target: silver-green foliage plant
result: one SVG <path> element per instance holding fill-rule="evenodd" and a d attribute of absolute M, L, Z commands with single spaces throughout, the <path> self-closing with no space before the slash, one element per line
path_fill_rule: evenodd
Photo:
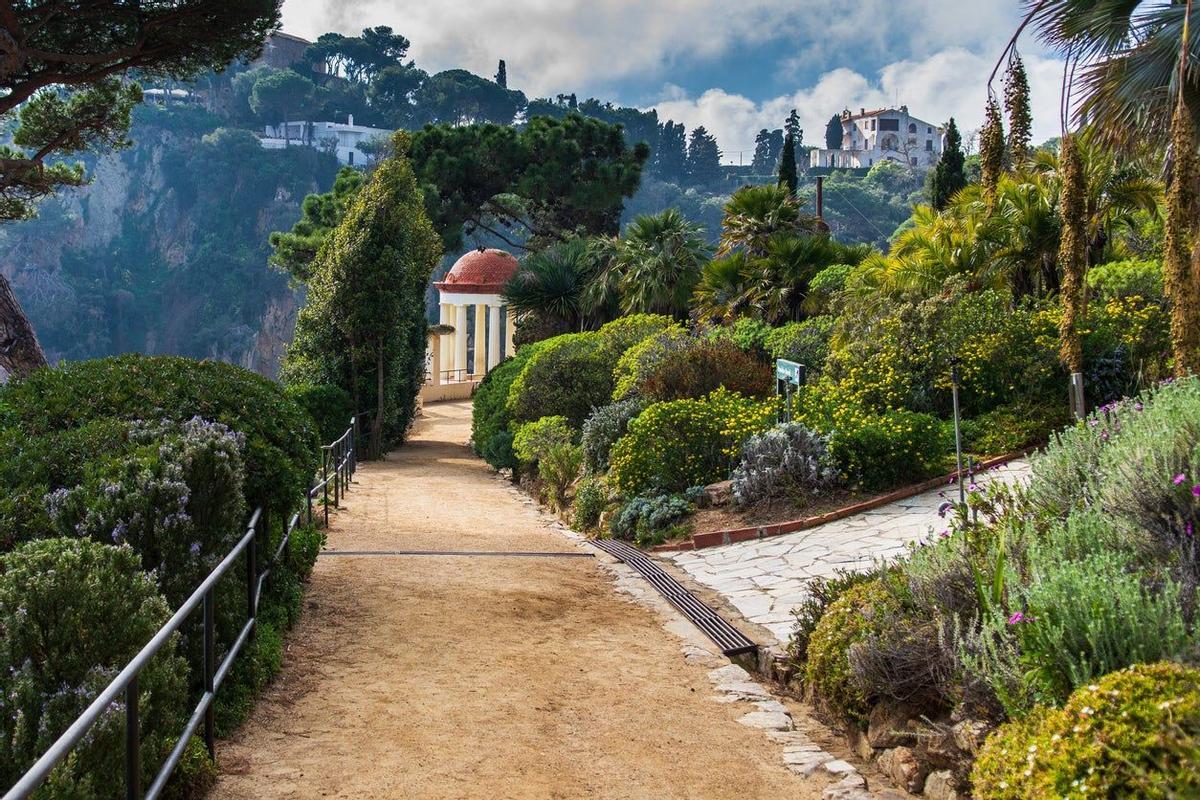
<path fill-rule="evenodd" d="M 732 493 L 735 504 L 743 507 L 783 497 L 797 504 L 828 490 L 838 483 L 839 473 L 828 451 L 828 437 L 819 434 L 798 423 L 784 423 L 749 438 L 741 446 L 739 463 L 732 473 Z"/>
<path fill-rule="evenodd" d="M 610 450 L 615 443 L 625 432 L 630 421 L 635 418 L 648 404 L 638 396 L 597 408 L 584 423 L 582 429 L 582 445 L 584 450 L 585 464 L 590 472 L 599 473 L 607 470 Z"/>
<path fill-rule="evenodd" d="M 1103 675 L 1134 664 L 1173 658 L 1183 652 L 1190 640 L 1181 610 L 1179 585 L 1169 582 L 1156 587 L 1145 586 L 1142 576 L 1128 571 L 1126 558 L 1113 554 L 1102 554 L 1077 562 L 1054 559 L 1037 559 L 1033 580 L 1018 592 L 1026 610 L 1016 612 L 1005 621 L 1018 632 L 1023 662 L 1039 700 L 1060 705 L 1075 689 Z"/>
<path fill-rule="evenodd" d="M 610 491 L 602 478 L 593 475 L 582 478 L 576 487 L 572 505 L 572 520 L 577 529 L 586 530 L 594 528 L 599 524 L 602 514 L 611 502 L 611 495 Z"/>

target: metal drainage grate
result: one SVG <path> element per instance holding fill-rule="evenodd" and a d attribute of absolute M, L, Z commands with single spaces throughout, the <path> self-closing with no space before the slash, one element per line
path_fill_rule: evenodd
<path fill-rule="evenodd" d="M 644 577 L 674 606 L 722 649 L 727 657 L 756 651 L 758 646 L 709 607 L 700 601 L 681 584 L 664 571 L 655 561 L 636 549 L 622 542 L 611 540 L 594 540 L 592 544 L 628 565 Z"/>

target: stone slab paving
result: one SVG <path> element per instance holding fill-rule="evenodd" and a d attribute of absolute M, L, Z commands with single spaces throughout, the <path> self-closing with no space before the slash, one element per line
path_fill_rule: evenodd
<path fill-rule="evenodd" d="M 938 508 L 947 498 L 957 499 L 957 486 L 947 486 L 808 530 L 753 541 L 665 555 L 698 582 L 720 593 L 748 620 L 769 629 L 780 644 L 786 644 L 792 625 L 791 611 L 805 600 L 808 583 L 815 577 L 830 577 L 840 570 L 866 570 L 878 561 L 893 559 L 904 553 L 911 544 L 946 529 L 946 520 L 938 515 Z M 1029 475 L 1028 461 L 1018 459 L 977 477 L 981 484 L 998 480 L 1013 484 Z"/>

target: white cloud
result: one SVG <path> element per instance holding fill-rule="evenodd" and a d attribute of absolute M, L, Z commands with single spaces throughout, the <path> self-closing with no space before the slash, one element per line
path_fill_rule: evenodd
<path fill-rule="evenodd" d="M 689 130 L 701 124 L 717 137 L 729 163 L 748 162 L 753 152 L 754 137 L 761 128 L 779 128 L 793 107 L 799 114 L 806 144 L 823 146 L 825 127 L 831 115 L 847 107 L 853 110 L 905 104 L 915 116 L 939 124 L 954 116 L 965 136 L 981 124 L 986 95 L 986 82 L 995 60 L 958 48 L 947 49 L 918 60 L 901 60 L 885 66 L 873 81 L 849 68 L 839 68 L 822 74 L 812 86 L 758 103 L 743 96 L 713 88 L 694 98 L 680 97 L 676 87 L 664 92 L 662 100 L 649 106 L 657 109 L 660 117 L 683 122 Z M 1031 86 L 1035 142 L 1059 134 L 1058 110 L 1061 61 L 1029 54 L 1024 58 Z M 993 88 L 1001 92 L 1003 76 L 998 76 Z"/>
<path fill-rule="evenodd" d="M 793 49 L 772 71 L 785 75 L 808 75 L 845 64 L 880 63 L 879 53 L 894 53 L 897 58 L 919 57 L 954 46 L 975 52 L 998 53 L 1014 27 L 1019 6 L 1011 0 L 854 0 L 832 8 L 828 0 L 745 0 L 735 5 L 722 0 L 438 0 L 432 3 L 409 0 L 286 0 L 283 7 L 284 30 L 311 38 L 331 29 L 351 34 L 369 25 L 389 25 L 412 41 L 412 55 L 422 67 L 432 70 L 460 67 L 491 76 L 499 59 L 507 59 L 510 82 L 533 96 L 565 91 L 594 94 L 621 81 L 680 82 L 676 71 L 724 57 L 735 71 L 744 55 L 749 70 L 763 68 L 754 60 L 756 44 L 790 42 Z"/>

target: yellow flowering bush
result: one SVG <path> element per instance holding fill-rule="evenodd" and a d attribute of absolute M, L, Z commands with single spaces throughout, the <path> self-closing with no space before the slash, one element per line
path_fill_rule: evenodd
<path fill-rule="evenodd" d="M 1108 675 L 1075 691 L 1063 709 L 1038 708 L 1026 719 L 1006 724 L 988 738 L 972 771 L 974 795 L 979 800 L 1022 800 L 1026 798 L 1138 798 L 1145 800 L 1200 797 L 1200 772 L 1195 767 L 1200 754 L 1200 671 L 1164 661 L 1134 666 Z"/>
<path fill-rule="evenodd" d="M 610 454 L 610 479 L 620 494 L 631 496 L 651 492 L 668 493 L 725 479 L 740 442 L 747 437 L 768 429 L 775 421 L 775 401 L 746 398 L 722 388 L 701 399 L 685 399 L 653 404 L 629 423 L 626 433 L 615 444 Z"/>

